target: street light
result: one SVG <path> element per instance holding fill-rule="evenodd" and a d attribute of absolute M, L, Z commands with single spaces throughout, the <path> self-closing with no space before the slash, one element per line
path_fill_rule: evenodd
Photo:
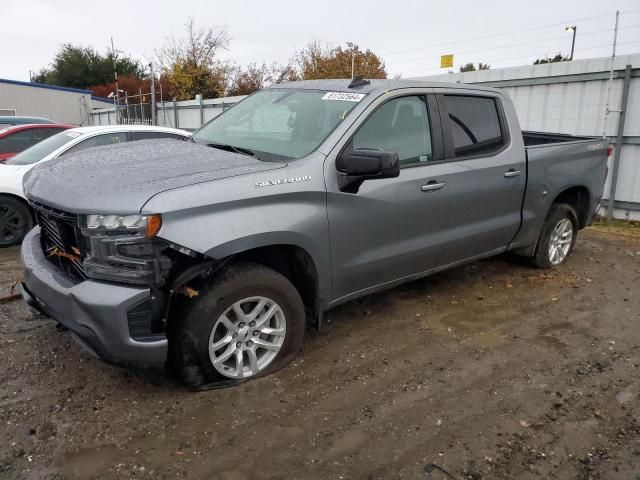
<path fill-rule="evenodd" d="M 569 26 L 565 27 L 565 31 L 569 31 L 573 32 L 572 41 L 571 52 L 569 60 L 573 60 L 575 43 L 577 28 L 577 26 L 573 25 L 574 26 Z"/>

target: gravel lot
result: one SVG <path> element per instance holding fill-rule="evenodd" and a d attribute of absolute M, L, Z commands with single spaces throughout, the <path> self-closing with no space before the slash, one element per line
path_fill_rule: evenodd
<path fill-rule="evenodd" d="M 322 333 L 309 332 L 303 353 L 293 364 L 275 375 L 230 389 L 193 393 L 159 374 L 126 371 L 105 365 L 84 352 L 50 320 L 30 313 L 20 300 L 0 305 L 0 478 L 94 478 L 333 479 L 444 479 L 441 473 L 424 474 L 423 465 L 433 462 L 462 479 L 639 479 L 640 472 L 640 227 L 615 229 L 598 227 L 582 232 L 571 260 L 557 272 L 534 270 L 507 256 L 469 265 L 350 303 L 330 312 Z M 18 249 L 0 251 L 2 285 L 7 285 L 19 272 Z"/>

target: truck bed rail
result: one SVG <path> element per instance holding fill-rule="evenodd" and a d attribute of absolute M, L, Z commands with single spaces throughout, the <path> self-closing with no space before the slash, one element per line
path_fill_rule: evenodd
<path fill-rule="evenodd" d="M 589 140 L 597 140 L 599 137 L 583 136 L 579 136 L 567 134 L 542 132 L 526 131 L 522 131 L 525 147 L 548 144 L 580 141 Z"/>

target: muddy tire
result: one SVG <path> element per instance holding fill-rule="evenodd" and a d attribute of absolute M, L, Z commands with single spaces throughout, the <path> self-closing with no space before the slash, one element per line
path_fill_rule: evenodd
<path fill-rule="evenodd" d="M 23 202 L 15 198 L 7 196 L 0 196 L 0 248 L 16 245 L 20 244 L 26 235 L 33 227 L 33 218 L 28 206 Z"/>
<path fill-rule="evenodd" d="M 570 205 L 558 203 L 552 206 L 545 222 L 537 245 L 535 254 L 531 260 L 534 266 L 544 269 L 556 268 L 566 262 L 574 247 L 577 238 L 578 226 L 577 216 L 574 209 Z"/>
<path fill-rule="evenodd" d="M 230 266 L 209 281 L 196 297 L 185 300 L 181 309 L 176 313 L 169 335 L 169 368 L 190 388 L 199 388 L 218 382 L 239 382 L 271 374 L 285 366 L 298 354 L 303 342 L 305 330 L 305 309 L 299 293 L 290 281 L 278 272 L 258 264 L 245 263 Z"/>

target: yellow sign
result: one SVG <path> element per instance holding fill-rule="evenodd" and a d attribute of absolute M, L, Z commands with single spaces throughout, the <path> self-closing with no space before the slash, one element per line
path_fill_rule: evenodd
<path fill-rule="evenodd" d="M 454 61 L 454 55 L 452 54 L 448 54 L 446 55 L 441 55 L 441 64 L 440 68 L 449 68 L 453 67 Z"/>

